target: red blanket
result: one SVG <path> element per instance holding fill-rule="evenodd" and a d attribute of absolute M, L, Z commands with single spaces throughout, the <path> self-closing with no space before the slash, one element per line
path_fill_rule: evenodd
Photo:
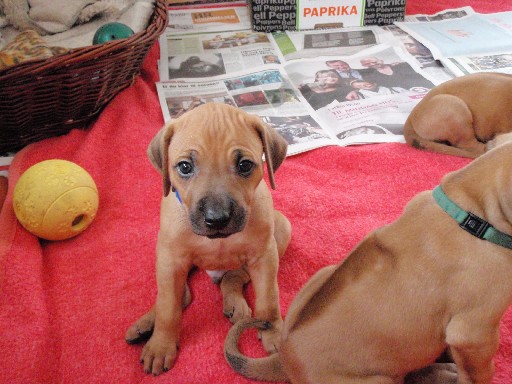
<path fill-rule="evenodd" d="M 0 383 L 250 383 L 229 368 L 223 357 L 223 342 L 231 323 L 223 317 L 221 293 L 202 270 L 194 273 L 190 279 L 194 300 L 184 313 L 180 353 L 174 369 L 156 378 L 144 374 L 138 360 L 142 347 L 127 345 L 124 340 L 125 329 L 152 305 L 156 294 L 154 251 L 158 227 L 161 180 L 146 157 L 147 144 L 163 123 L 156 93 L 158 46 L 154 46 L 145 62 L 142 74 L 131 87 L 117 96 L 88 130 L 75 130 L 63 137 L 50 139 L 28 146 L 16 156 L 10 170 L 10 183 L 8 196 L 0 215 L 0 330 Z M 369 231 L 397 219 L 407 201 L 420 191 L 433 188 L 444 174 L 468 164 L 466 159 L 418 151 L 403 144 L 378 144 L 345 148 L 327 147 L 288 158 L 276 174 L 278 188 L 273 194 L 276 207 L 288 216 L 293 226 L 293 237 L 289 248 L 281 261 L 279 276 L 281 306 L 284 316 L 291 301 L 303 284 L 322 266 L 339 262 Z M 12 207 L 13 186 L 21 173 L 34 163 L 51 158 L 59 158 L 74 161 L 86 169 L 96 181 L 100 198 L 100 207 L 94 222 L 84 233 L 70 240 L 53 242 L 40 241 L 21 227 L 15 218 Z M 432 13 L 450 7 L 472 5 L 479 13 L 512 10 L 509 0 L 407 0 L 407 13 Z M 501 344 L 495 359 L 497 369 L 493 384 L 512 383 L 512 308 L 501 322 Z M 244 348 L 255 354 L 262 353 L 259 343 L 244 339 Z M 255 301 L 250 286 L 247 293 L 251 304 Z"/>

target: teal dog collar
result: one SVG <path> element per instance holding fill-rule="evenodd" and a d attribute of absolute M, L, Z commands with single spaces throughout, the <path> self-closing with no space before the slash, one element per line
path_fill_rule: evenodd
<path fill-rule="evenodd" d="M 496 229 L 489 223 L 471 212 L 465 211 L 448 198 L 440 186 L 437 186 L 433 191 L 433 197 L 441 208 L 453 218 L 456 220 L 459 226 L 477 238 L 489 241 L 496 244 L 507 248 L 512 249 L 512 237 Z"/>

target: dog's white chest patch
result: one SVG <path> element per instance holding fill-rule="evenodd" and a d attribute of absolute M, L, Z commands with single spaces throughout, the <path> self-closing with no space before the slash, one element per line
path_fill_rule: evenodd
<path fill-rule="evenodd" d="M 210 277 L 214 283 L 219 283 L 226 271 L 224 270 L 206 270 L 206 272 Z"/>

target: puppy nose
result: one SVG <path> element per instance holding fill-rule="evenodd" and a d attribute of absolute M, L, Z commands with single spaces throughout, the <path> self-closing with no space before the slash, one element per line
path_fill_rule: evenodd
<path fill-rule="evenodd" d="M 207 227 L 211 229 L 218 230 L 225 228 L 228 224 L 231 218 L 229 210 L 220 208 L 206 208 L 204 215 L 204 221 Z"/>

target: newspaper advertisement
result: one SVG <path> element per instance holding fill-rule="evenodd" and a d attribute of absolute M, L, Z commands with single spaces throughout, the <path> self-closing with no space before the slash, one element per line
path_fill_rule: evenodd
<path fill-rule="evenodd" d="M 231 32 L 198 34 L 194 35 L 175 35 L 171 33 L 165 33 L 160 38 L 160 79 L 163 81 L 171 79 L 186 77 L 188 78 L 213 77 L 252 68 L 273 64 L 279 64 L 283 61 L 283 57 L 270 40 L 268 34 L 249 30 Z"/>
<path fill-rule="evenodd" d="M 302 100 L 313 110 L 323 128 L 329 132 L 330 136 L 342 141 L 343 145 L 367 142 L 385 142 L 402 141 L 402 129 L 406 119 L 412 109 L 435 84 L 412 60 L 393 47 L 385 45 L 379 45 L 350 56 L 324 57 L 291 61 L 285 64 L 284 68 L 293 86 L 300 91 Z"/>
<path fill-rule="evenodd" d="M 181 34 L 232 31 L 250 29 L 251 25 L 250 16 L 245 2 L 234 2 L 228 4 L 224 3 L 204 5 L 200 8 L 193 6 L 172 7 L 168 9 L 169 22 L 165 32 L 171 32 L 176 35 Z"/>
<path fill-rule="evenodd" d="M 319 28 L 323 28 L 326 25 L 337 25 L 338 27 L 351 26 L 362 26 L 364 19 L 364 6 L 365 1 L 359 0 L 348 0 L 341 2 L 337 0 L 327 0 L 323 1 L 313 0 L 302 0 L 297 3 L 296 21 L 297 29 L 303 30 Z M 403 12 L 401 16 L 403 17 Z"/>
<path fill-rule="evenodd" d="M 406 0 L 303 0 L 299 1 L 293 0 L 250 0 L 249 5 L 251 9 L 253 29 L 257 31 L 270 32 L 289 30 L 304 30 L 349 27 L 369 25 L 377 25 L 392 24 L 395 20 L 404 20 Z"/>
<path fill-rule="evenodd" d="M 490 71 L 510 72 L 509 60 L 512 49 L 512 12 L 503 12 L 492 14 L 482 14 L 474 13 L 460 18 L 447 18 L 436 20 L 405 22 L 397 22 L 396 25 L 409 34 L 429 49 L 435 59 L 440 61 L 457 76 L 475 72 Z"/>

